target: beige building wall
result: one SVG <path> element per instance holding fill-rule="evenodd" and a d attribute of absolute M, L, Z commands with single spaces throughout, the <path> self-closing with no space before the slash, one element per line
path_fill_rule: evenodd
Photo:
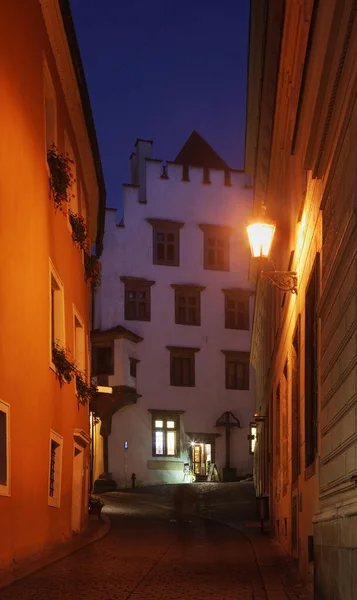
<path fill-rule="evenodd" d="M 357 113 L 356 109 L 357 75 L 357 29 L 355 5 L 351 0 L 307 3 L 273 0 L 262 3 L 252 0 L 247 136 L 247 169 L 254 179 L 255 206 L 265 202 L 268 216 L 276 221 L 276 235 L 272 255 L 275 265 L 268 265 L 272 269 L 297 271 L 298 291 L 296 296 L 279 292 L 260 280 L 257 293 L 251 359 L 257 374 L 258 435 L 255 460 L 255 479 L 258 492 L 269 495 L 271 525 L 280 542 L 297 560 L 304 579 L 314 585 L 317 599 L 351 600 L 357 597 L 356 557 L 357 471 L 356 283 L 357 230 L 356 223 Z M 312 339 L 308 312 L 311 275 L 318 255 L 315 314 L 316 342 Z M 316 370 L 310 374 L 314 347 L 316 351 Z M 262 49 L 269 59 L 263 64 L 258 61 Z M 312 451 L 308 442 L 315 429 L 316 433 Z M 316 414 L 310 413 L 314 397 L 317 401 Z M 308 385 L 316 374 L 316 389 Z"/>

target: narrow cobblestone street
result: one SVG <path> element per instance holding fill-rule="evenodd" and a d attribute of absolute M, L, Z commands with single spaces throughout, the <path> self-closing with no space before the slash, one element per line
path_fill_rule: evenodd
<path fill-rule="evenodd" d="M 205 519 L 188 517 L 188 521 L 180 528 L 171 511 L 152 504 L 159 501 L 169 507 L 171 490 L 167 489 L 155 496 L 144 492 L 135 494 L 117 493 L 107 495 L 105 511 L 112 521 L 111 531 L 105 538 L 0 591 L 1 600 L 55 600 L 59 599 L 116 600 L 262 600 L 266 598 L 297 598 L 298 596 L 267 595 L 252 546 L 247 538 L 241 533 L 224 525 Z M 210 506 L 214 505 L 213 498 L 215 493 L 219 500 L 220 488 L 211 487 Z M 216 510 L 222 512 L 222 504 L 216 504 Z"/>

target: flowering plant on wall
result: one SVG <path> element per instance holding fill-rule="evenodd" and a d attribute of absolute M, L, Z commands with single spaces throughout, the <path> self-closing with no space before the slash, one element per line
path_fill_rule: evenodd
<path fill-rule="evenodd" d="M 95 399 L 97 395 L 97 389 L 96 385 L 91 382 L 87 385 L 85 374 L 77 370 L 75 373 L 76 377 L 76 388 L 78 400 L 80 404 L 84 405 L 89 404 L 91 405 Z"/>
<path fill-rule="evenodd" d="M 92 405 L 97 395 L 97 387 L 91 381 L 88 385 L 86 381 L 86 376 L 83 372 L 79 371 L 75 363 L 70 360 L 67 355 L 69 351 L 61 346 L 57 341 L 53 346 L 52 351 L 52 360 L 56 370 L 56 375 L 61 387 L 62 387 L 63 383 L 70 383 L 75 377 L 76 381 L 76 390 L 78 401 L 81 405 L 90 404 Z"/>
<path fill-rule="evenodd" d="M 69 208 L 69 219 L 72 230 L 72 240 L 80 249 L 88 252 L 90 245 L 90 241 L 85 222 L 83 217 L 75 213 Z"/>
<path fill-rule="evenodd" d="M 84 255 L 85 277 L 85 281 L 90 282 L 93 290 L 94 290 L 100 285 L 101 281 L 101 264 L 97 257 L 93 255 L 88 254 L 86 251 Z"/>
<path fill-rule="evenodd" d="M 72 381 L 75 369 L 74 363 L 69 360 L 67 356 L 67 352 L 65 348 L 61 347 L 59 343 L 57 342 L 53 344 L 52 351 L 52 361 L 55 367 L 56 371 L 56 375 L 61 387 L 64 382 L 69 383 Z"/>
<path fill-rule="evenodd" d="M 50 172 L 50 176 L 49 180 L 51 196 L 54 202 L 56 208 L 63 212 L 63 204 L 69 202 L 72 195 L 71 190 L 72 186 L 75 181 L 70 166 L 73 162 L 70 158 L 68 154 L 60 153 L 58 148 L 53 144 L 47 153 L 47 160 Z"/>

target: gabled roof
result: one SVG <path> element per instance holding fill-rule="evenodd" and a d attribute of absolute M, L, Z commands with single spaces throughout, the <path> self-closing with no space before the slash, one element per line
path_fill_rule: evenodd
<path fill-rule="evenodd" d="M 223 170 L 230 170 L 229 166 L 215 151 L 201 136 L 197 131 L 193 131 L 175 159 L 175 163 L 193 167 L 208 168 Z"/>

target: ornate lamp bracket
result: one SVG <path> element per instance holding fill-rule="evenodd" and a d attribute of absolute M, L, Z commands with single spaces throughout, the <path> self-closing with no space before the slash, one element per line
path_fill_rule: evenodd
<path fill-rule="evenodd" d="M 267 279 L 270 284 L 285 292 L 290 292 L 297 295 L 297 286 L 298 282 L 297 277 L 297 273 L 288 271 L 261 271 L 261 279 Z"/>

